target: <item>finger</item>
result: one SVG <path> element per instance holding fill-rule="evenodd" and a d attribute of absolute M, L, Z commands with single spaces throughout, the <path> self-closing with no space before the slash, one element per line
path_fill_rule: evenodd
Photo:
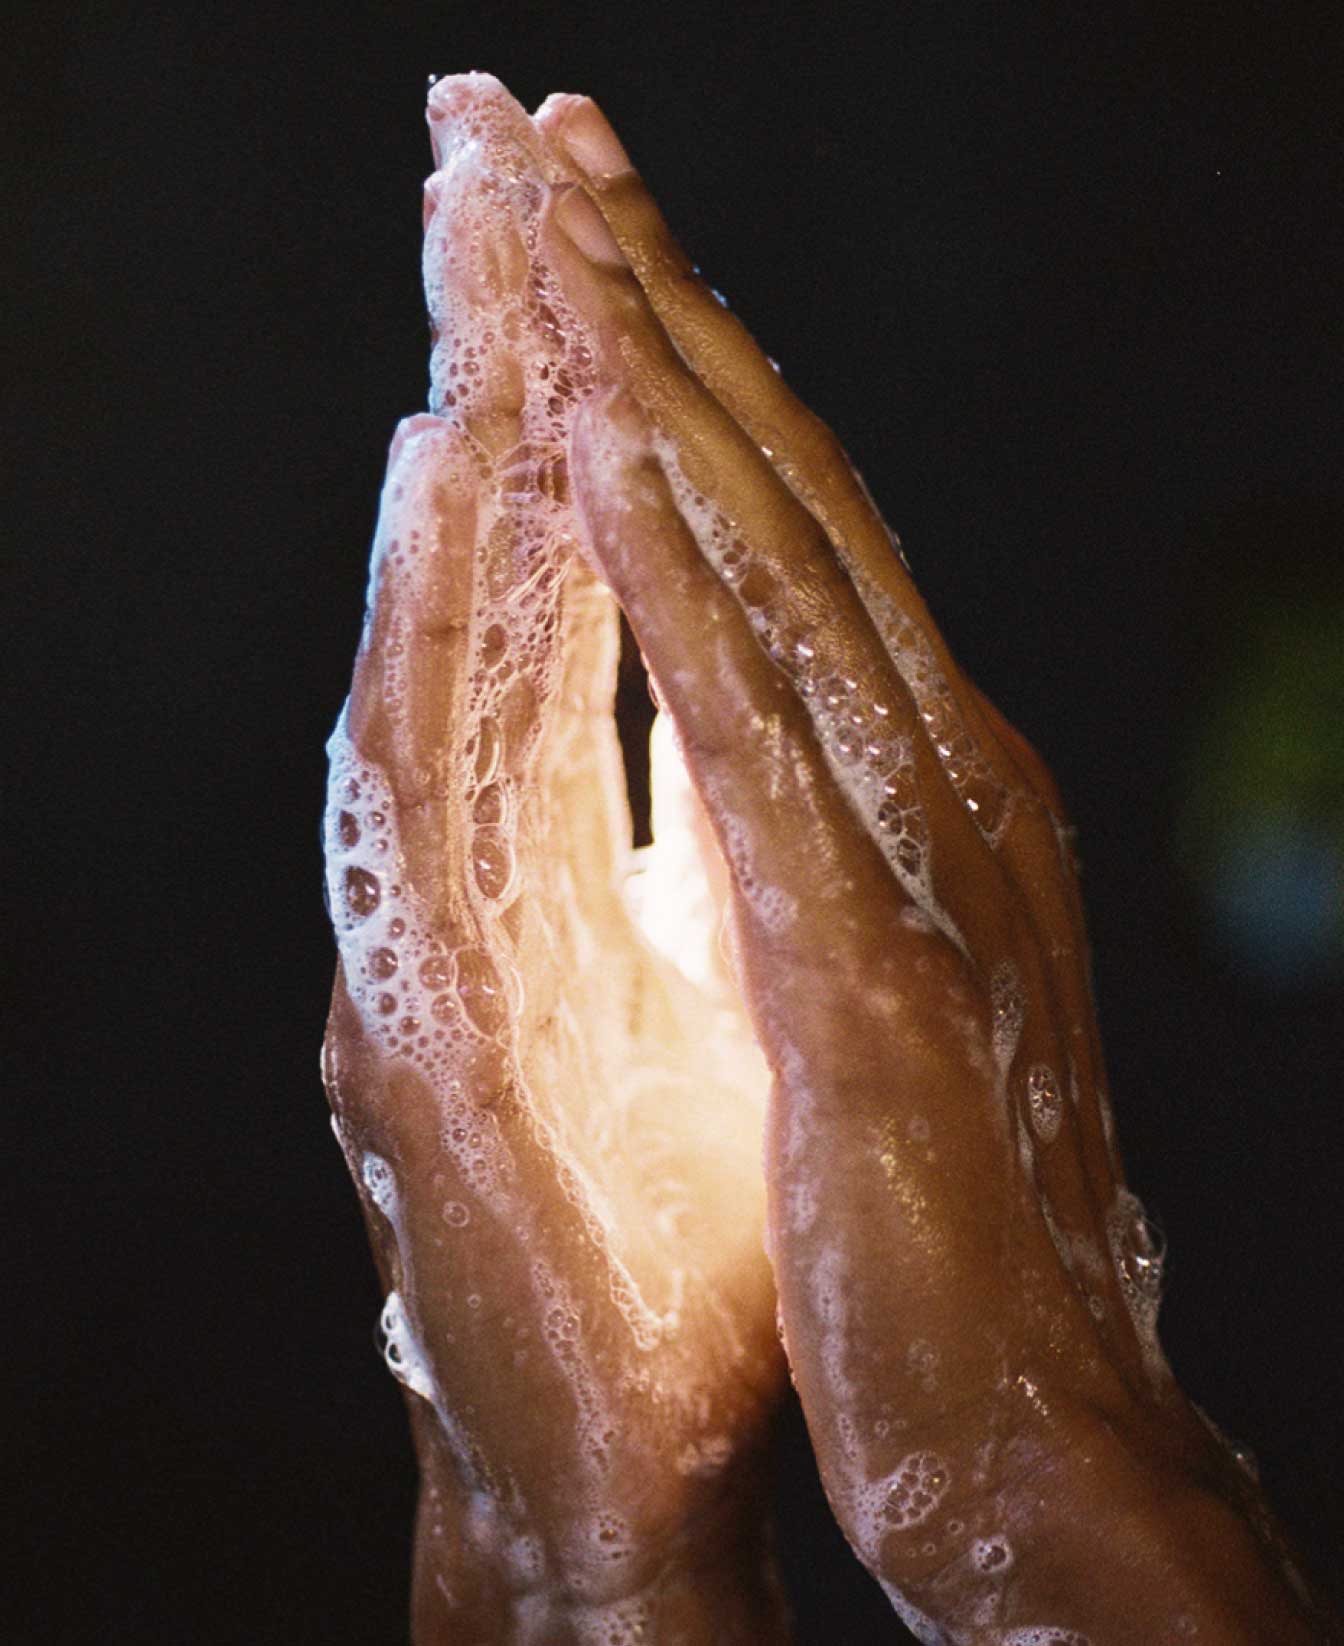
<path fill-rule="evenodd" d="M 702 279 L 677 242 L 609 124 L 591 99 L 564 95 L 549 98 L 537 115 L 537 125 L 553 149 L 579 172 L 656 313 L 687 365 L 767 455 L 811 513 L 822 523 L 846 566 L 866 585 L 898 602 L 901 616 L 926 636 L 941 675 L 951 682 L 964 712 L 975 694 L 957 670 L 866 489 L 833 432 L 791 393 L 775 365 L 760 349 L 744 325 Z M 1016 776 L 1007 757 L 996 779 L 989 773 L 965 771 L 957 781 L 977 802 L 978 821 L 991 837 L 999 829 L 1008 809 L 1004 782 Z M 992 756 L 995 751 L 987 728 L 976 727 Z"/>
<path fill-rule="evenodd" d="M 525 314 L 529 268 L 527 244 L 544 183 L 547 154 L 525 112 L 492 75 L 468 74 L 443 77 L 430 90 L 427 112 L 436 170 L 425 183 L 423 277 L 434 342 L 431 354 L 431 409 L 458 418 L 492 457 L 515 446 L 520 436 L 516 420 L 525 399 L 525 360 L 518 351 L 530 317 Z"/>
<path fill-rule="evenodd" d="M 581 371 L 575 348 L 547 299 L 548 271 L 533 255 L 537 216 L 553 161 L 525 112 L 493 76 L 447 76 L 431 89 L 428 112 L 438 169 L 426 187 L 425 285 L 436 337 L 431 366 L 431 401 L 462 426 L 482 462 L 471 625 L 470 666 L 458 715 L 462 725 L 461 827 L 471 837 L 463 884 L 484 922 L 508 916 L 519 888 L 530 879 L 535 901 L 566 867 L 580 918 L 611 917 L 617 861 L 628 851 L 630 831 L 612 712 L 617 616 L 613 603 L 572 555 L 575 536 L 563 469 L 567 424 Z"/>
<path fill-rule="evenodd" d="M 579 174 L 634 271 L 656 314 L 692 370 L 768 455 L 814 514 L 842 545 L 855 536 L 872 543 L 880 559 L 890 559 L 891 541 L 832 432 L 789 391 L 774 363 L 765 356 L 742 323 L 704 282 L 671 233 L 658 208 L 597 105 L 588 98 L 556 94 L 539 109 L 535 122 L 556 154 Z"/>
<path fill-rule="evenodd" d="M 441 337 L 434 357 L 442 380 L 434 397 L 449 419 L 415 418 L 404 424 L 393 445 L 371 566 L 370 607 L 345 727 L 356 757 L 369 768 L 364 787 L 385 788 L 379 803 L 366 803 L 364 830 L 379 862 L 345 864 L 343 873 L 369 903 L 384 885 L 407 880 L 434 923 L 460 914 L 460 889 L 469 884 L 458 806 L 473 763 L 480 765 L 480 738 L 463 701 L 479 633 L 476 558 L 503 544 L 490 460 L 518 445 L 525 388 L 517 342 L 504 337 L 503 317 L 521 298 L 526 278 L 519 129 L 502 88 L 483 77 L 459 77 L 438 89 L 436 153 L 443 164 L 427 186 L 426 290 Z"/>
<path fill-rule="evenodd" d="M 535 120 L 550 145 L 583 179 L 664 328 L 689 367 L 762 450 L 825 530 L 875 621 L 916 703 L 948 778 L 988 842 L 1001 849 L 1012 875 L 1027 886 L 1045 949 L 1062 951 L 1048 969 L 1060 1016 L 1075 1026 L 1095 1020 L 1084 972 L 1085 928 L 1071 856 L 1064 844 L 1066 813 L 1054 781 L 1037 753 L 960 672 L 859 475 L 830 429 L 795 397 L 744 326 L 703 281 L 682 251 L 611 127 L 591 99 L 560 94 L 547 100 Z M 1084 1095 L 1087 1157 L 1109 1182 L 1118 1168 L 1105 1119 L 1104 1073 L 1099 1042 L 1087 1031 L 1072 1049 Z"/>
<path fill-rule="evenodd" d="M 988 840 L 1000 839 L 1016 790 L 1034 792 L 1061 818 L 1065 815 L 1056 790 L 1038 757 L 962 676 L 897 552 L 897 545 L 844 451 L 829 428 L 795 397 L 741 322 L 705 284 L 678 244 L 609 124 L 591 99 L 562 94 L 546 100 L 536 121 L 552 148 L 581 175 L 654 310 L 687 365 L 766 454 L 813 515 L 821 522 L 866 601 L 881 608 L 882 626 L 893 642 L 893 653 L 953 774 L 953 781 Z"/>
<path fill-rule="evenodd" d="M 371 556 L 369 604 L 347 707 L 331 741 L 326 832 L 329 895 L 338 937 L 362 954 L 389 919 L 394 899 L 410 889 L 429 908 L 446 913 L 452 876 L 444 801 L 455 786 L 451 775 L 462 753 L 450 736 L 466 658 L 472 595 L 472 548 L 477 534 L 479 474 L 474 454 L 460 430 L 423 414 L 401 423 L 393 440 Z"/>
<path fill-rule="evenodd" d="M 681 748 L 731 877 L 757 1010 L 787 1023 L 790 998 L 827 955 L 856 976 L 873 948 L 898 948 L 906 898 L 831 775 L 803 704 L 759 647 L 740 605 L 706 561 L 681 513 L 656 449 L 656 430 L 632 396 L 618 388 L 592 400 L 576 419 L 571 460 L 576 494 L 592 551 L 625 611 L 678 732 Z"/>
<path fill-rule="evenodd" d="M 948 932 L 959 928 L 977 953 L 1011 953 L 1015 894 L 951 788 L 923 731 L 914 702 L 892 666 L 872 623 L 820 529 L 731 417 L 681 363 L 624 263 L 598 260 L 594 242 L 584 251 L 572 237 L 601 224 L 580 190 L 562 194 L 542 225 L 542 242 L 564 285 L 566 296 L 592 333 L 600 374 L 630 384 L 656 427 L 661 464 L 683 515 L 695 520 L 695 536 L 774 661 L 802 695 L 831 770 L 909 894 Z"/>

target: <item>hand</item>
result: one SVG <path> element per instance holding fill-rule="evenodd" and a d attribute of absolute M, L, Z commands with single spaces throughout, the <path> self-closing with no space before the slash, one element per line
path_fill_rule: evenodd
<path fill-rule="evenodd" d="M 348 706 L 333 740 L 326 828 L 329 897 L 341 955 L 323 1064 L 339 1137 L 360 1192 L 385 1290 L 386 1358 L 406 1387 L 423 1482 L 416 1555 L 414 1630 L 417 1641 L 768 1641 L 782 1627 L 765 1549 L 758 1473 L 764 1425 L 784 1386 L 773 1287 L 764 1253 L 760 1134 L 768 1077 L 717 944 L 724 882 L 715 895 L 699 854 L 713 849 L 667 737 L 655 779 L 655 844 L 640 882 L 657 950 L 622 897 L 631 839 L 612 705 L 618 642 L 617 606 L 577 557 L 564 458 L 574 408 L 596 383 L 584 332 L 567 321 L 549 262 L 535 250 L 541 210 L 563 175 L 525 114 L 489 76 L 442 80 L 430 96 L 439 168 L 426 190 L 426 281 L 435 329 L 433 415 L 409 419 L 394 439 L 373 554 L 369 609 Z M 698 900 L 683 889 L 688 864 L 702 883 Z"/>
<path fill-rule="evenodd" d="M 1155 1335 L 1162 1255 L 1123 1176 L 1105 1087 L 1068 826 L 1043 764 L 957 669 L 846 456 L 691 270 L 606 123 L 586 99 L 554 98 L 538 116 L 549 143 L 581 173 L 593 215 L 569 197 L 548 216 L 540 244 L 592 339 L 599 385 L 574 425 L 570 471 L 590 552 L 631 620 L 729 868 L 740 959 L 753 1024 L 774 1076 L 766 1127 L 770 1240 L 786 1344 L 830 1501 L 851 1543 L 921 1640 L 1029 1646 L 1169 1640 L 1308 1642 L 1325 1629 L 1250 1476 L 1176 1386 Z"/>

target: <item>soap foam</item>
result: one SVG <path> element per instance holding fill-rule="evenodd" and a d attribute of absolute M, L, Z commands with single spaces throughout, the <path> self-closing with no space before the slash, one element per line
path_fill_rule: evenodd
<path fill-rule="evenodd" d="M 1011 961 L 1004 960 L 994 967 L 990 979 L 991 1043 L 995 1059 L 1002 1074 L 1006 1074 L 1015 1056 L 1020 1039 L 1025 1015 L 1025 998 L 1019 974 Z"/>
<path fill-rule="evenodd" d="M 389 1369 L 398 1380 L 431 1404 L 438 1404 L 437 1393 L 429 1363 L 410 1323 L 400 1294 L 393 1290 L 388 1294 L 380 1318 L 380 1328 L 384 1338 L 384 1358 Z"/>
<path fill-rule="evenodd" d="M 1018 798 L 997 776 L 968 725 L 930 642 L 920 625 L 847 560 L 847 565 L 862 598 L 913 700 L 943 770 L 990 848 L 998 849 Z"/>
<path fill-rule="evenodd" d="M 853 1525 L 855 1546 L 862 1558 L 871 1565 L 877 1561 L 884 1537 L 893 1532 L 908 1532 L 924 1525 L 933 1515 L 951 1487 L 951 1473 L 946 1460 L 934 1451 L 923 1449 L 905 1455 L 891 1472 L 858 1488 L 853 1495 Z"/>
<path fill-rule="evenodd" d="M 1052 1070 L 1046 1064 L 1037 1064 L 1030 1069 L 1027 1076 L 1026 1095 L 1028 1114 L 1032 1130 L 1042 1145 L 1052 1143 L 1060 1130 L 1063 1108 L 1059 1084 Z"/>
<path fill-rule="evenodd" d="M 1164 1248 L 1161 1238 L 1146 1216 L 1141 1201 L 1129 1189 L 1119 1189 L 1107 1220 L 1107 1238 L 1120 1289 L 1138 1337 L 1146 1366 L 1156 1381 L 1170 1374 L 1157 1335 L 1157 1322 L 1161 1301 Z"/>
<path fill-rule="evenodd" d="M 1091 1637 L 1069 1628 L 1053 1625 L 1034 1625 L 1014 1628 L 998 1636 L 998 1646 L 1092 1646 Z"/>
<path fill-rule="evenodd" d="M 387 1160 L 371 1152 L 365 1152 L 361 1164 L 361 1174 L 364 1184 L 375 1204 L 389 1221 L 396 1222 L 399 1212 L 399 1199 L 395 1177 Z"/>

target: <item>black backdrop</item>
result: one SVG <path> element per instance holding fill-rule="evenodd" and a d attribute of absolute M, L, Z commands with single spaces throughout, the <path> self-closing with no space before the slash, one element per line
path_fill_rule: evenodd
<path fill-rule="evenodd" d="M 316 1056 L 333 958 L 318 886 L 322 747 L 349 678 L 383 453 L 396 418 L 423 404 L 426 338 L 416 262 L 428 74 L 488 67 L 531 106 L 551 89 L 589 90 L 604 104 L 692 253 L 849 447 L 902 538 L 932 606 L 973 675 L 1049 757 L 1079 823 L 1104 1030 L 1130 1174 L 1170 1239 L 1166 1346 L 1194 1397 L 1258 1452 L 1271 1495 L 1326 1573 L 1344 1530 L 1333 1477 L 1341 1433 L 1338 952 L 1295 962 L 1290 929 L 1282 967 L 1201 894 L 1204 827 L 1258 779 L 1217 741 L 1228 703 L 1254 702 L 1266 610 L 1339 614 L 1341 30 L 1337 6 L 943 3 L 719 8 L 716 20 L 579 3 L 241 8 L 71 3 L 30 13 L 12 38 L 6 176 L 19 338 L 5 646 L 21 712 L 9 741 L 6 1138 L 11 1279 L 6 1457 L 24 1573 L 3 1629 L 16 1642 L 366 1642 L 402 1639 L 413 1481 L 399 1394 L 374 1355 L 375 1279 L 318 1088 Z M 902 1631 L 828 1528 L 795 1414 L 782 1439 L 781 1502 L 807 1642 L 897 1640 Z M 1328 667 L 1273 726 L 1307 727 L 1339 798 Z"/>

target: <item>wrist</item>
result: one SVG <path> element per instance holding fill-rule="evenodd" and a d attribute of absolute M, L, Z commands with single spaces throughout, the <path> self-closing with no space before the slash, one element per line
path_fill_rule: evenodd
<path fill-rule="evenodd" d="M 762 1503 L 721 1505 L 685 1534 L 628 1547 L 619 1535 L 602 1544 L 601 1529 L 609 1517 L 597 1516 L 598 1544 L 589 1558 L 575 1558 L 573 1537 L 518 1532 L 490 1507 L 465 1510 L 428 1485 L 424 1486 L 417 1520 L 411 1634 L 415 1646 L 616 1646 L 656 1642 L 688 1646 L 783 1646 L 792 1638 L 774 1552 L 772 1531 Z"/>
<path fill-rule="evenodd" d="M 785 1646 L 793 1638 L 774 1562 L 727 1559 L 708 1565 L 665 1565 L 644 1585 L 628 1592 L 595 1588 L 588 1582 L 545 1573 L 529 1584 L 514 1572 L 443 1559 L 441 1550 L 417 1547 L 412 1612 L 413 1646 L 580 1646 L 664 1642 L 678 1646 Z"/>
<path fill-rule="evenodd" d="M 1314 1646 L 1337 1637 L 1312 1602 L 1284 1538 L 1250 1478 L 1174 1388 L 1160 1403 L 1115 1402 L 1108 1410 L 1030 1383 L 1030 1408 L 959 1414 L 947 1435 L 931 1434 L 903 1460 L 891 1485 L 883 1478 L 857 1493 L 829 1480 L 828 1489 L 854 1546 L 917 1635 L 981 1646 L 1046 1638 L 1089 1646 L 1148 1641 L 1197 1646 Z"/>
<path fill-rule="evenodd" d="M 1246 1646 L 1271 1639 L 1279 1646 L 1315 1646 L 1322 1638 L 1321 1625 L 1286 1542 L 1259 1492 L 1181 1398 L 1160 1414 L 1149 1410 L 1126 1423 L 1094 1409 L 1063 1419 L 1061 1444 L 1050 1448 L 1043 1463 L 1001 1494 L 1006 1518 L 1013 1523 L 1014 1565 L 1011 1628 L 1053 1622 L 1101 1646 L 1120 1640 L 1189 1640 L 1199 1646 Z"/>

